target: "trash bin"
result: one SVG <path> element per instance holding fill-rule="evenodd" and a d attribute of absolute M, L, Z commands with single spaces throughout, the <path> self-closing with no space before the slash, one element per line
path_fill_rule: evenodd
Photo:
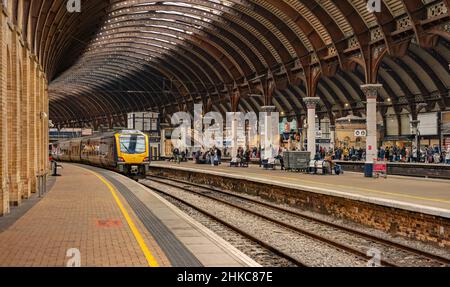
<path fill-rule="evenodd" d="M 334 168 L 336 176 L 337 175 L 339 175 L 343 173 L 343 170 L 341 165 L 336 164 Z"/>
<path fill-rule="evenodd" d="M 52 160 L 51 163 L 52 172 L 52 176 L 56 176 L 58 175 L 57 172 L 58 165 L 56 161 Z"/>
<path fill-rule="evenodd" d="M 364 174 L 365 172 L 365 177 L 373 177 L 373 163 L 366 163 L 365 165 Z"/>

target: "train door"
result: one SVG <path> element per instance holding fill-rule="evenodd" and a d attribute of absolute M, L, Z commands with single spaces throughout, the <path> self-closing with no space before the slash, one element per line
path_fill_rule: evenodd
<path fill-rule="evenodd" d="M 101 139 L 100 150 L 100 158 L 102 166 L 109 167 L 114 167 L 115 163 L 114 154 L 114 137 L 106 137 L 108 138 L 103 138 Z"/>

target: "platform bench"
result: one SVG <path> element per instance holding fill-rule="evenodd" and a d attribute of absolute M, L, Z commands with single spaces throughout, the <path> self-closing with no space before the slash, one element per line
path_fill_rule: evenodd
<path fill-rule="evenodd" d="M 248 168 L 249 167 L 249 163 L 247 162 L 230 162 L 230 167 L 244 167 Z"/>
<path fill-rule="evenodd" d="M 263 166 L 264 169 L 273 169 L 274 171 L 275 167 L 275 164 L 269 163 L 264 163 Z"/>

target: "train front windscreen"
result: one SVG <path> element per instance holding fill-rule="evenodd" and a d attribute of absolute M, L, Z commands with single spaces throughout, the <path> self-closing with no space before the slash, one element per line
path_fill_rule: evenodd
<path fill-rule="evenodd" d="M 120 136 L 120 148 L 122 153 L 129 154 L 142 154 L 146 153 L 146 141 L 145 136 L 141 135 L 124 135 Z"/>

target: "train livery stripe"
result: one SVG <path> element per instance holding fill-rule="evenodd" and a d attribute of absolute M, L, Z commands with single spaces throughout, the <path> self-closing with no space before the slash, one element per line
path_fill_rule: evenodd
<path fill-rule="evenodd" d="M 150 251 L 143 238 L 141 234 L 125 208 L 117 194 L 116 190 L 107 180 L 97 173 L 88 169 L 85 169 L 94 175 L 102 181 L 108 188 L 116 202 L 133 234 L 136 240 L 144 254 L 148 263 L 149 267 L 159 267 L 158 263 Z"/>

